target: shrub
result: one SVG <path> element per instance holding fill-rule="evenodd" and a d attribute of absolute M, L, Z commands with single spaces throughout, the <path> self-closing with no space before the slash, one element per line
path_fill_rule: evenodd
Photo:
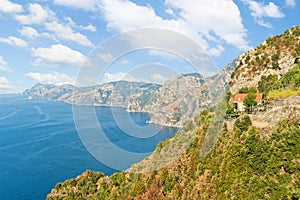
<path fill-rule="evenodd" d="M 257 91 L 258 90 L 254 87 L 244 87 L 240 89 L 239 89 L 238 93 L 245 94 L 252 93 L 256 93 Z"/>
<path fill-rule="evenodd" d="M 239 131 L 244 132 L 248 130 L 248 129 L 252 124 L 250 117 L 248 115 L 244 115 L 246 116 L 237 119 L 234 124 L 234 129 Z"/>
<path fill-rule="evenodd" d="M 265 77 L 267 76 L 262 76 L 259 82 L 258 83 L 258 91 L 264 93 L 266 95 L 272 88 L 274 84 L 275 83 L 279 80 L 278 79 L 277 75 L 268 75 L 270 76 Z"/>

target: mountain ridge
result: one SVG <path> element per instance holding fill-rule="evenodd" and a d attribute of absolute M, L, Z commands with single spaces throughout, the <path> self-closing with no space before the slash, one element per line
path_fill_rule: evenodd
<path fill-rule="evenodd" d="M 130 112 L 147 112 L 151 114 L 151 118 L 150 123 L 161 124 L 159 125 L 181 127 L 184 121 L 193 117 L 202 110 L 216 104 L 218 97 L 225 92 L 225 88 L 228 88 L 228 84 L 231 72 L 234 70 L 236 62 L 234 61 L 227 66 L 215 76 L 204 78 L 199 73 L 192 73 L 174 76 L 169 79 L 162 85 L 154 83 L 132 82 L 122 80 L 93 86 L 81 87 L 77 87 L 70 85 L 57 86 L 48 84 L 37 84 L 30 89 L 26 90 L 22 93 L 30 99 L 43 99 L 48 100 L 61 101 L 72 104 L 94 106 L 117 106 L 126 108 Z"/>

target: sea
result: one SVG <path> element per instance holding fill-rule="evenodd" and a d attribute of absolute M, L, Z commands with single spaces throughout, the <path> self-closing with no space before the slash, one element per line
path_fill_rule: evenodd
<path fill-rule="evenodd" d="M 81 140 L 75 125 L 73 116 L 72 105 L 61 102 L 34 100 L 29 100 L 25 97 L 21 95 L 0 95 L 0 200 L 40 200 L 45 199 L 47 195 L 56 184 L 70 178 L 74 178 L 87 170 L 91 170 L 100 171 L 107 175 L 110 175 L 121 169 L 117 170 L 105 165 L 99 158 L 97 159 L 90 153 Z M 125 108 L 113 108 L 113 113 L 111 107 L 95 107 L 95 113 L 105 135 L 117 145 L 127 151 L 136 152 L 142 152 L 149 156 L 154 150 L 157 144 L 173 136 L 179 129 L 171 127 L 163 127 L 158 125 L 146 123 L 150 120 L 150 115 L 146 113 L 128 113 L 135 125 L 127 125 L 132 127 L 132 131 L 137 125 L 140 127 L 146 126 L 154 131 L 160 130 L 158 133 L 150 137 L 140 137 L 138 138 L 126 133 L 118 125 L 127 123 L 127 117 L 122 123 L 122 115 L 128 115 Z M 129 166 L 136 162 L 128 158 L 122 166 Z M 116 112 L 118 116 L 118 124 L 115 119 Z M 88 120 L 85 125 L 89 127 Z M 128 126 L 126 130 L 131 130 Z M 112 155 L 111 159 L 115 159 Z"/>

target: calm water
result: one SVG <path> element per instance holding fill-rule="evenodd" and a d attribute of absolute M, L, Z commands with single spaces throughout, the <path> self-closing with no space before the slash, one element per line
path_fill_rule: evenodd
<path fill-rule="evenodd" d="M 81 174 L 85 170 L 90 169 L 103 172 L 108 175 L 116 171 L 101 163 L 89 154 L 81 142 L 75 127 L 72 115 L 72 106 L 64 103 L 43 101 L 30 101 L 21 96 L 0 95 L 0 200 L 35 200 L 44 199 L 56 183 Z M 139 139 L 126 135 L 117 125 L 113 119 L 111 109 L 107 107 L 98 107 L 96 111 L 98 118 L 107 137 L 120 147 L 129 151 L 140 152 L 149 152 L 153 151 L 157 143 L 173 136 L 177 129 L 164 127 L 160 133 L 150 138 L 144 139 Z M 146 122 L 149 118 L 149 115 L 145 113 L 131 113 L 130 115 L 135 123 L 141 126 L 147 126 Z M 117 108 L 118 115 L 127 114 L 123 108 Z M 154 131 L 161 127 L 155 125 L 151 125 Z M 128 160 L 128 167 L 133 162 Z"/>

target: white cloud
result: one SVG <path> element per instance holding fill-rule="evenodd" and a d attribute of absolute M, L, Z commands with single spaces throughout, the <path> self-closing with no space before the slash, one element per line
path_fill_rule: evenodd
<path fill-rule="evenodd" d="M 102 9 L 104 16 L 107 21 L 107 27 L 111 29 L 115 29 L 119 31 L 126 31 L 131 30 L 136 28 L 155 27 L 159 27 L 163 28 L 168 22 L 169 24 L 168 28 L 171 24 L 174 27 L 178 27 L 176 20 L 165 20 L 155 14 L 153 8 L 145 6 L 140 6 L 130 1 L 126 0 L 112 0 L 110 1 L 102 1 L 102 5 L 101 9 Z M 126 13 L 126 15 L 123 14 Z"/>
<path fill-rule="evenodd" d="M 164 12 L 170 15 L 174 15 L 174 11 L 172 9 L 168 9 Z"/>
<path fill-rule="evenodd" d="M 208 53 L 209 55 L 218 56 L 216 57 L 220 56 L 221 52 L 222 52 L 226 49 L 222 48 L 224 47 L 220 45 L 217 46 L 213 48 L 210 48 L 208 51 Z M 230 36 L 229 34 L 226 39 L 229 41 L 238 42 L 240 41 L 236 40 L 236 38 L 234 38 L 234 35 Z"/>
<path fill-rule="evenodd" d="M 120 72 L 118 73 L 113 73 L 115 74 L 109 73 L 105 73 L 101 79 L 100 82 L 103 83 L 113 82 L 117 81 L 122 80 L 122 78 L 127 74 L 125 73 Z"/>
<path fill-rule="evenodd" d="M 101 60 L 105 62 L 109 62 L 113 60 L 113 56 L 109 53 L 99 53 L 98 55 Z"/>
<path fill-rule="evenodd" d="M 4 38 L 0 37 L 0 42 L 9 44 L 10 45 L 20 47 L 27 47 L 28 45 L 29 44 L 25 41 L 19 38 L 12 36 L 7 37 L 9 38 Z"/>
<path fill-rule="evenodd" d="M 197 2 L 190 0 L 178 0 L 166 1 L 166 3 L 169 8 L 178 10 L 179 16 L 175 19 L 164 19 L 156 14 L 154 8 L 147 6 L 140 6 L 128 0 L 111 0 L 109 1 L 102 1 L 100 8 L 107 23 L 107 28 L 116 30 L 121 32 L 131 30 L 138 28 L 148 28 L 146 27 L 168 29 L 182 33 L 192 38 L 196 41 L 206 50 L 214 49 L 213 55 L 218 55 L 222 52 L 214 52 L 218 50 L 223 52 L 223 48 L 218 48 L 223 41 L 238 48 L 238 49 L 245 50 L 249 48 L 248 43 L 246 40 L 246 30 L 243 25 L 241 16 L 238 8 L 232 0 L 214 0 Z"/>
<path fill-rule="evenodd" d="M 215 42 L 217 47 L 214 49 L 219 49 L 220 41 L 223 40 L 228 44 L 232 45 L 239 49 L 244 50 L 249 49 L 248 43 L 245 38 L 246 38 L 246 30 L 243 25 L 241 15 L 238 6 L 231 0 L 219 0 L 199 1 L 195 2 L 191 0 L 166 0 L 167 4 L 171 6 L 172 8 L 179 9 L 179 15 L 184 19 L 185 23 L 189 26 L 191 30 L 199 35 L 201 35 L 211 42 Z"/>
<path fill-rule="evenodd" d="M 35 24 L 44 25 L 45 29 L 51 33 L 41 33 L 40 36 L 43 36 L 62 40 L 71 41 L 87 47 L 92 47 L 94 46 L 90 40 L 84 35 L 78 32 L 75 32 L 72 28 L 72 26 L 81 30 L 86 30 L 95 32 L 96 28 L 93 25 L 89 24 L 86 26 L 76 25 L 72 19 L 68 17 L 66 19 L 69 24 L 65 24 L 61 23 L 59 19 L 56 17 L 54 12 L 48 8 L 44 8 L 38 4 L 34 3 L 29 5 L 28 9 L 30 14 L 24 15 L 15 15 L 15 19 L 19 21 L 22 24 L 30 25 L 31 24 Z M 24 36 L 32 39 L 39 36 L 39 33 L 34 29 L 30 27 L 25 27 L 19 32 Z"/>
<path fill-rule="evenodd" d="M 101 79 L 100 82 L 103 83 L 113 82 L 123 80 L 123 81 L 136 82 L 151 82 L 150 80 L 142 77 L 137 77 L 133 74 L 129 73 L 118 72 L 120 73 L 105 73 Z"/>
<path fill-rule="evenodd" d="M 7 65 L 7 63 L 1 55 L 0 57 L 0 71 L 5 72 L 12 72 L 12 71 Z"/>
<path fill-rule="evenodd" d="M 0 77 L 0 92 L 4 91 L 8 89 L 13 89 L 14 88 L 12 84 L 4 77 Z"/>
<path fill-rule="evenodd" d="M 164 75 L 158 74 L 152 74 L 150 77 L 150 82 L 159 83 L 163 83 L 169 79 L 169 78 L 162 76 Z"/>
<path fill-rule="evenodd" d="M 294 0 L 285 0 L 285 4 L 289 7 L 295 7 L 296 5 L 296 1 Z"/>
<path fill-rule="evenodd" d="M 78 25 L 73 21 L 71 17 L 66 17 L 65 19 L 71 27 L 77 28 L 83 30 L 94 32 L 98 31 L 97 30 L 96 27 L 91 24 L 89 24 L 86 26 Z"/>
<path fill-rule="evenodd" d="M 28 8 L 29 14 L 27 15 L 15 15 L 15 19 L 21 23 L 22 24 L 28 24 L 26 25 L 35 24 L 42 24 L 47 20 L 53 17 L 54 15 L 54 14 L 50 9 L 46 9 L 41 6 L 41 5 L 34 3 L 31 4 L 30 3 Z"/>
<path fill-rule="evenodd" d="M 272 2 L 267 3 L 269 4 L 262 3 L 264 2 L 259 2 L 252 0 L 243 0 L 244 3 L 248 5 L 251 11 L 251 15 L 255 18 L 256 22 L 260 25 L 268 28 L 272 27 L 271 25 L 263 20 L 263 18 L 267 17 L 270 18 L 280 18 L 284 17 L 284 15 L 281 11 L 279 6 L 278 6 Z"/>
<path fill-rule="evenodd" d="M 264 21 L 260 19 L 257 19 L 256 22 L 261 26 L 268 28 L 272 28 L 272 25 L 271 24 Z"/>
<path fill-rule="evenodd" d="M 237 48 L 244 51 L 250 48 L 246 39 L 247 35 L 247 31 L 243 25 L 241 15 L 238 7 L 233 0 L 216 0 L 204 1 L 182 0 L 166 0 L 166 13 L 174 17 L 174 9 L 179 13 L 174 19 L 166 19 L 156 14 L 154 9 L 150 5 L 144 6 L 139 5 L 129 0 L 88 0 L 84 1 L 70 0 L 54 0 L 54 3 L 57 4 L 75 8 L 79 8 L 92 11 L 96 11 L 100 10 L 104 18 L 107 22 L 107 28 L 115 30 L 120 32 L 132 30 L 138 28 L 156 28 L 169 29 L 186 35 L 192 38 L 202 46 L 206 51 L 214 53 L 211 55 L 219 55 L 225 50 L 219 46 L 224 44 L 224 42 Z M 89 29 L 93 30 L 92 25 Z"/>
<path fill-rule="evenodd" d="M 38 66 L 47 65 L 54 65 L 54 66 L 58 65 L 69 64 L 78 65 L 82 64 L 85 60 L 86 59 L 84 55 L 83 55 L 79 52 L 69 48 L 69 47 L 59 44 L 55 44 L 57 45 L 53 45 L 49 48 L 40 48 L 32 49 L 32 55 L 36 57 L 38 57 L 37 58 L 34 63 L 34 64 Z"/>
<path fill-rule="evenodd" d="M 154 83 L 163 84 L 163 83 L 170 78 L 163 76 L 163 75 L 158 73 L 140 74 L 133 72 L 123 73 L 125 72 L 120 72 L 118 73 L 105 73 L 101 79 L 100 82 L 103 83 L 113 82 L 122 80 L 125 81 L 135 82 Z"/>
<path fill-rule="evenodd" d="M 73 30 L 70 26 L 66 25 L 65 26 L 62 24 L 56 21 L 51 21 L 53 22 L 46 22 L 45 24 L 45 28 L 49 31 L 53 32 L 58 38 L 69 41 L 75 42 L 81 45 L 89 47 L 93 47 L 94 46 L 90 40 L 84 35 L 80 34 L 82 33 L 74 32 Z"/>
<path fill-rule="evenodd" d="M 130 63 L 129 60 L 125 59 L 123 59 L 120 63 L 123 65 L 129 64 Z"/>
<path fill-rule="evenodd" d="M 36 72 L 32 72 L 25 74 L 25 76 L 33 80 L 34 82 L 39 83 L 50 84 L 61 85 L 66 84 L 70 84 L 74 85 L 75 81 L 75 78 L 67 75 L 68 74 L 60 73 L 55 71 L 50 73 L 44 74 Z"/>
<path fill-rule="evenodd" d="M 279 7 L 272 2 L 269 2 L 266 6 L 264 3 L 251 0 L 243 0 L 250 6 L 251 14 L 254 17 L 262 18 L 263 17 L 279 18 L 284 17 L 284 14 L 281 12 Z"/>
<path fill-rule="evenodd" d="M 173 60 L 182 61 L 182 58 L 177 56 L 178 55 L 175 55 L 171 53 L 161 50 L 150 49 L 149 51 L 148 49 L 148 54 L 152 56 L 156 56 L 166 59 Z"/>
<path fill-rule="evenodd" d="M 40 36 L 39 35 L 39 34 L 37 30 L 31 27 L 25 26 L 26 27 L 22 27 L 21 31 L 20 29 L 19 32 L 21 35 L 30 39 L 34 39 Z"/>
<path fill-rule="evenodd" d="M 78 8 L 88 10 L 94 10 L 95 8 L 95 4 L 99 1 L 97 0 L 80 0 L 82 1 L 78 0 L 54 0 L 54 4 L 62 5 L 71 7 L 76 8 Z"/>
<path fill-rule="evenodd" d="M 91 24 L 86 25 L 88 26 L 79 26 L 79 28 L 81 28 L 83 30 L 91 31 L 92 32 L 96 32 L 97 31 L 96 27 Z"/>
<path fill-rule="evenodd" d="M 0 0 L 0 12 L 9 13 L 18 13 L 23 12 L 23 9 L 21 5 L 19 4 L 13 3 L 8 0 Z"/>

